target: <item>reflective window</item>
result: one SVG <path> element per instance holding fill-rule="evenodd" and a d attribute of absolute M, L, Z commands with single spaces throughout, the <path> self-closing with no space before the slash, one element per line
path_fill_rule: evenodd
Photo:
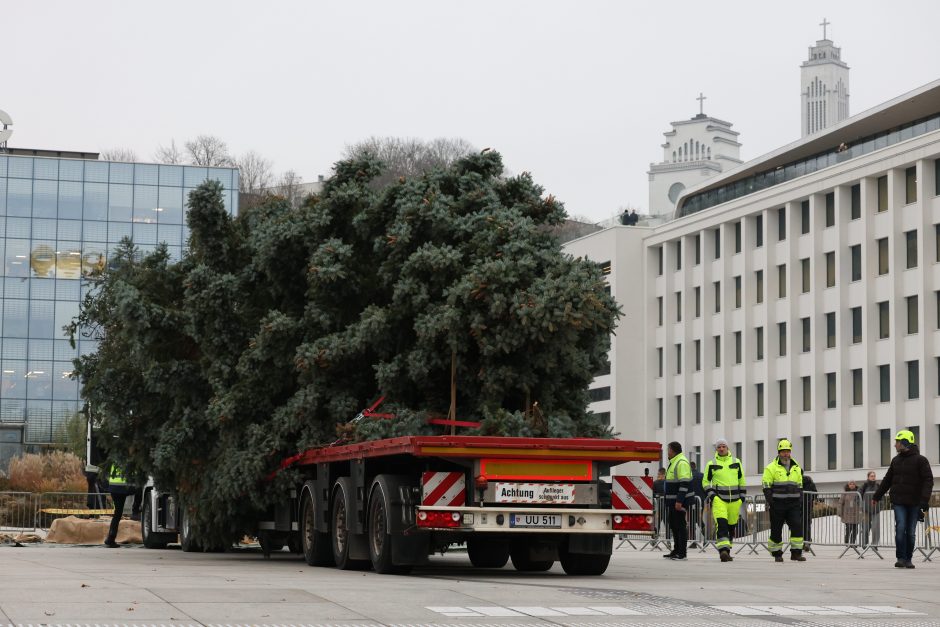
<path fill-rule="evenodd" d="M 25 179 L 14 179 L 12 178 L 8 180 L 7 189 L 7 215 L 29 217 L 31 214 L 33 190 L 33 184 L 31 180 Z"/>
<path fill-rule="evenodd" d="M 64 219 L 69 219 L 80 220 L 82 217 L 82 208 L 83 194 L 82 183 L 78 182 L 62 181 L 59 183 L 58 212 L 58 217 Z"/>
<path fill-rule="evenodd" d="M 130 222 L 132 218 L 133 202 L 133 187 L 130 185 L 119 185 L 111 184 L 109 188 L 108 207 L 109 205 L 109 221 L 119 221 Z"/>
<path fill-rule="evenodd" d="M 59 179 L 67 181 L 83 181 L 83 161 L 77 160 L 59 160 Z"/>

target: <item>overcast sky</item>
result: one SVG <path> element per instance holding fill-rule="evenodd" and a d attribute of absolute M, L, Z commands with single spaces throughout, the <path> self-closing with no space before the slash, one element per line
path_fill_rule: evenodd
<path fill-rule="evenodd" d="M 448 1 L 304 2 L 252 1 L 50 2 L 3 0 L 0 11 L 0 107 L 15 119 L 10 146 L 91 151 L 127 146 L 149 161 L 158 145 L 204 133 L 225 138 L 234 154 L 253 149 L 274 161 L 275 171 L 294 169 L 308 181 L 329 172 L 346 144 L 371 136 L 462 137 L 478 147 L 498 149 L 513 172 L 530 171 L 540 184 L 565 203 L 570 214 L 601 221 L 626 205 L 647 208 L 649 162 L 662 159 L 661 144 L 670 122 L 696 115 L 700 90 L 707 97 L 704 113 L 731 122 L 739 133 L 745 161 L 800 138 L 800 66 L 828 18 L 830 35 L 850 67 L 851 107 L 853 115 L 940 77 L 940 4 L 934 0 L 774 2 L 662 2 Z"/>

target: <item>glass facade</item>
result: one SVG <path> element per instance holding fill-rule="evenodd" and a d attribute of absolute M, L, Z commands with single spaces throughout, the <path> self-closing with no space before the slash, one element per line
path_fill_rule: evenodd
<path fill-rule="evenodd" d="M 95 351 L 95 340 L 80 338 L 73 350 L 61 329 L 78 314 L 79 301 L 89 287 L 82 277 L 106 264 L 109 252 L 123 237 L 130 236 L 144 254 L 153 250 L 159 241 L 167 243 L 172 258 L 181 258 L 188 235 L 183 216 L 189 192 L 208 178 L 222 182 L 226 209 L 234 216 L 238 210 L 238 173 L 235 169 L 27 157 L 0 155 L 0 257 L 3 261 L 0 283 L 0 423 L 24 425 L 24 441 L 39 444 L 63 441 L 65 422 L 81 407 L 78 383 L 70 378 L 73 357 Z"/>

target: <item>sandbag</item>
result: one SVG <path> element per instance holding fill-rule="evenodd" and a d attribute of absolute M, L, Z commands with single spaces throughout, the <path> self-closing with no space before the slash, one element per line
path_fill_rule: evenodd
<path fill-rule="evenodd" d="M 103 544 L 107 536 L 111 518 L 104 517 L 89 519 L 84 519 L 73 516 L 53 520 L 45 542 L 64 544 Z M 140 523 L 126 518 L 120 521 L 116 542 L 120 544 L 141 544 L 142 540 Z"/>

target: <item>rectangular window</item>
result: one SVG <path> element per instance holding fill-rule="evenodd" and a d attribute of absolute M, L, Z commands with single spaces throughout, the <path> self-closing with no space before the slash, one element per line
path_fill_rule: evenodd
<path fill-rule="evenodd" d="M 664 321 L 664 306 L 663 297 L 659 296 L 661 297 L 657 297 L 658 326 L 662 326 Z"/>
<path fill-rule="evenodd" d="M 694 304 L 694 312 L 695 318 L 699 318 L 701 315 L 701 288 L 697 286 L 693 288 Z"/>
<path fill-rule="evenodd" d="M 806 412 L 811 411 L 811 377 L 807 376 L 803 376 L 801 379 L 802 411 Z"/>
<path fill-rule="evenodd" d="M 890 328 L 889 305 L 888 301 L 883 301 L 878 303 L 877 302 L 879 323 L 879 339 L 887 339 L 890 335 Z"/>
<path fill-rule="evenodd" d="M 738 364 L 742 363 L 742 332 L 738 331 L 734 332 L 735 352 L 735 363 Z"/>
<path fill-rule="evenodd" d="M 917 201 L 917 186 L 916 165 L 905 169 L 905 202 L 908 204 L 913 203 Z"/>
<path fill-rule="evenodd" d="M 681 343 L 679 344 L 675 344 L 676 369 L 676 374 L 682 374 L 682 347 Z"/>
<path fill-rule="evenodd" d="M 805 235 L 810 232 L 810 205 L 809 200 L 805 200 L 801 202 L 801 234 Z"/>
<path fill-rule="evenodd" d="M 734 446 L 735 456 L 736 458 L 741 459 L 742 455 L 742 443 L 740 442 L 734 442 Z"/>
<path fill-rule="evenodd" d="M 778 414 L 786 414 L 788 405 L 787 390 L 787 380 L 778 380 Z"/>
<path fill-rule="evenodd" d="M 802 344 L 802 352 L 809 352 L 811 349 L 811 326 L 809 317 L 801 318 Z"/>
<path fill-rule="evenodd" d="M 835 226 L 835 203 L 834 192 L 830 192 L 825 195 L 825 227 L 829 228 Z"/>
<path fill-rule="evenodd" d="M 878 365 L 879 385 L 879 401 L 883 403 L 890 402 L 890 365 Z"/>
<path fill-rule="evenodd" d="M 757 417 L 764 417 L 764 383 L 757 383 L 755 389 L 756 394 L 757 412 Z"/>
<path fill-rule="evenodd" d="M 777 210 L 778 226 L 778 241 L 784 241 L 786 238 L 786 207 Z"/>
<path fill-rule="evenodd" d="M 853 448 L 853 468 L 859 469 L 863 467 L 863 432 L 858 431 L 852 432 Z"/>
<path fill-rule="evenodd" d="M 855 220 L 861 218 L 861 187 L 859 183 L 851 187 L 851 195 L 850 218 L 851 220 Z"/>
<path fill-rule="evenodd" d="M 825 252 L 826 278 L 826 288 L 835 286 L 836 282 L 835 252 Z"/>
<path fill-rule="evenodd" d="M 908 400 L 914 400 L 919 398 L 919 360 L 906 361 L 908 385 Z"/>
<path fill-rule="evenodd" d="M 764 468 L 765 446 L 764 440 L 758 440 L 756 443 L 757 458 L 756 471 L 759 474 L 763 472 Z"/>
<path fill-rule="evenodd" d="M 918 302 L 919 300 L 917 295 L 915 295 L 906 297 L 907 313 L 907 334 L 917 334 L 919 330 Z"/>
<path fill-rule="evenodd" d="M 836 434 L 827 434 L 827 446 L 828 468 L 830 470 L 835 470 L 837 467 L 837 443 Z"/>
<path fill-rule="evenodd" d="M 715 228 L 713 232 L 714 236 L 714 258 L 718 260 L 721 256 L 721 232 L 720 228 Z"/>
<path fill-rule="evenodd" d="M 836 317 L 835 312 L 829 312 L 825 314 L 826 328 L 826 348 L 832 348 L 836 347 Z"/>
<path fill-rule="evenodd" d="M 936 316 L 937 320 L 936 321 L 936 328 L 940 330 L 940 291 L 935 291 L 936 309 L 937 309 Z"/>
<path fill-rule="evenodd" d="M 734 250 L 735 254 L 740 253 L 742 248 L 742 223 L 739 221 L 734 224 Z"/>
<path fill-rule="evenodd" d="M 656 351 L 657 353 L 657 376 L 662 378 L 664 369 L 664 352 L 662 347 L 657 347 Z"/>
<path fill-rule="evenodd" d="M 664 266 L 664 251 L 662 245 L 656 248 L 657 262 L 657 275 L 662 277 Z"/>
<path fill-rule="evenodd" d="M 893 447 L 892 434 L 890 429 L 879 429 L 880 443 L 880 465 L 885 467 L 890 465 Z"/>
<path fill-rule="evenodd" d="M 782 357 L 787 355 L 787 322 L 781 322 L 777 324 L 778 330 L 778 355 Z"/>
<path fill-rule="evenodd" d="M 737 386 L 734 388 L 735 400 L 735 419 L 739 421 L 742 417 L 742 390 L 741 386 Z"/>
<path fill-rule="evenodd" d="M 676 261 L 675 270 L 681 270 L 682 266 L 682 244 L 681 240 L 677 240 L 674 244 L 675 257 Z"/>
<path fill-rule="evenodd" d="M 883 212 L 888 210 L 888 178 L 886 174 L 885 176 L 878 177 L 877 182 L 877 212 Z"/>
<path fill-rule="evenodd" d="M 778 298 L 785 298 L 787 294 L 787 277 L 786 264 L 782 264 L 777 266 L 778 272 Z"/>
<path fill-rule="evenodd" d="M 657 406 L 658 424 L 658 428 L 663 429 L 664 415 L 663 398 L 657 398 Z"/>
<path fill-rule="evenodd" d="M 755 218 L 755 247 L 759 248 L 763 246 L 763 215 L 756 215 Z"/>
<path fill-rule="evenodd" d="M 676 321 L 681 323 L 682 319 L 682 295 L 681 291 L 675 292 L 676 316 Z"/>
<path fill-rule="evenodd" d="M 719 334 L 714 337 L 714 343 L 715 365 L 716 368 L 721 366 L 721 338 Z"/>
<path fill-rule="evenodd" d="M 740 308 L 742 303 L 742 295 L 741 276 L 734 276 L 735 302 L 735 308 Z"/>
<path fill-rule="evenodd" d="M 911 231 L 905 232 L 906 254 L 906 269 L 916 268 L 918 265 L 917 258 L 918 254 L 917 245 L 917 233 L 916 229 Z"/>
<path fill-rule="evenodd" d="M 808 258 L 800 259 L 801 271 L 801 293 L 809 293 L 811 286 L 810 261 Z"/>
<path fill-rule="evenodd" d="M 721 421 L 721 389 L 717 389 L 713 391 L 714 395 L 714 419 L 716 423 Z"/>
<path fill-rule="evenodd" d="M 852 282 L 861 280 L 862 274 L 861 249 L 861 244 L 850 246 L 851 268 L 851 278 Z"/>
<path fill-rule="evenodd" d="M 764 356 L 764 329 L 762 326 L 755 329 L 756 343 L 756 357 L 758 361 L 763 360 Z"/>
<path fill-rule="evenodd" d="M 853 405 L 858 406 L 863 404 L 863 382 L 862 369 L 854 369 L 851 371 L 852 379 L 852 393 Z"/>
<path fill-rule="evenodd" d="M 812 436 L 803 436 L 802 438 L 803 470 L 808 472 L 812 470 Z"/>
<path fill-rule="evenodd" d="M 696 234 L 693 238 L 694 266 L 700 265 L 701 261 L 701 238 L 700 234 Z"/>
<path fill-rule="evenodd" d="M 611 389 L 609 385 L 604 387 L 591 389 L 589 391 L 589 398 L 590 402 L 596 402 L 610 400 L 611 396 Z"/>
<path fill-rule="evenodd" d="M 755 297 L 756 303 L 760 304 L 763 302 L 764 294 L 764 290 L 763 271 L 758 269 L 755 273 L 756 292 Z"/>
<path fill-rule="evenodd" d="M 676 425 L 677 426 L 682 426 L 682 395 L 676 395 L 675 398 Z"/>
<path fill-rule="evenodd" d="M 832 409 L 837 408 L 837 398 L 836 373 L 826 373 L 827 404 L 827 408 Z"/>
<path fill-rule="evenodd" d="M 695 424 L 701 424 L 701 392 L 695 392 L 693 398 L 694 402 L 694 406 Z"/>
<path fill-rule="evenodd" d="M 855 344 L 862 342 L 862 307 L 851 307 L 852 333 L 852 343 Z"/>
<path fill-rule="evenodd" d="M 720 281 L 713 282 L 714 292 L 714 313 L 721 313 L 721 302 L 722 298 L 721 291 L 721 285 Z"/>
<path fill-rule="evenodd" d="M 701 340 L 697 339 L 693 341 L 694 351 L 695 371 L 701 371 Z"/>

